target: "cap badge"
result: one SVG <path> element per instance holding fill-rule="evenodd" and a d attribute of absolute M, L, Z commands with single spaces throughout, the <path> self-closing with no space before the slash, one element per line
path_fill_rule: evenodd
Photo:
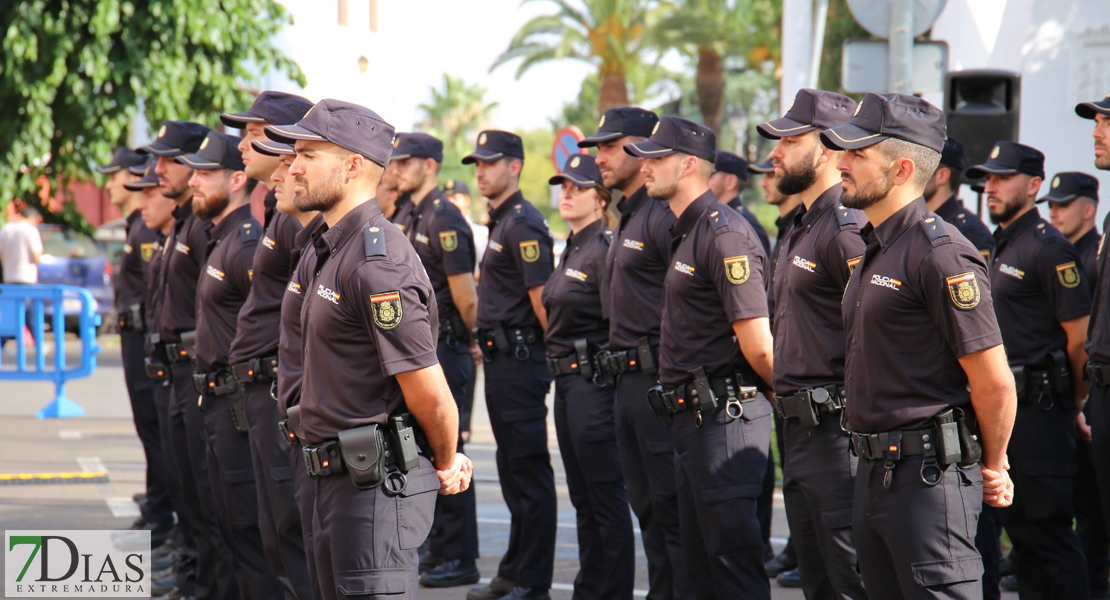
<path fill-rule="evenodd" d="M 576 156 L 571 159 L 571 160 L 569 164 L 570 168 L 576 168 L 579 166 L 580 162 L 580 157 Z"/>
<path fill-rule="evenodd" d="M 661 121 L 660 121 L 656 123 L 654 127 L 653 126 L 652 135 L 653 135 L 658 131 Z"/>
<path fill-rule="evenodd" d="M 853 113 L 853 117 L 859 114 L 860 111 L 863 105 L 863 101 L 861 100 L 857 105 Z"/>
<path fill-rule="evenodd" d="M 400 138 L 399 136 L 395 136 L 391 145 L 395 148 L 399 147 Z"/>
<path fill-rule="evenodd" d="M 160 138 L 164 137 L 167 131 L 167 127 L 166 125 L 162 125 L 158 133 L 158 138 Z"/>
<path fill-rule="evenodd" d="M 453 180 L 448 180 L 445 185 L 445 189 L 450 190 L 454 189 L 455 185 L 455 181 Z"/>
<path fill-rule="evenodd" d="M 792 110 L 794 106 L 796 101 L 796 97 L 792 99 L 787 109 L 787 113 L 789 113 L 791 109 Z"/>
<path fill-rule="evenodd" d="M 201 150 L 205 149 L 208 145 L 210 140 L 206 137 L 202 142 L 202 143 L 199 149 Z"/>
<path fill-rule="evenodd" d="M 1059 187 L 1060 183 L 1060 178 L 1061 177 L 1057 176 L 1053 179 L 1051 186 L 1054 189 Z"/>
<path fill-rule="evenodd" d="M 992 150 L 990 157 L 992 159 L 998 158 L 998 157 L 1000 153 L 1000 148 L 999 146 L 995 146 Z"/>
<path fill-rule="evenodd" d="M 599 122 L 598 127 L 599 129 L 603 127 L 605 123 L 606 120 L 605 115 L 602 115 Z"/>
<path fill-rule="evenodd" d="M 487 137 L 486 133 L 481 133 L 479 136 L 478 140 L 478 144 L 481 145 L 485 145 L 487 141 Z"/>

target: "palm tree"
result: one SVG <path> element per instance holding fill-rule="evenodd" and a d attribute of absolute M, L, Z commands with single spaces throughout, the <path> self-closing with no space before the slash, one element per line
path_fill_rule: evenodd
<path fill-rule="evenodd" d="M 416 107 L 422 116 L 417 125 L 418 130 L 435 136 L 444 142 L 444 159 L 441 172 L 442 178 L 463 179 L 472 183 L 473 169 L 462 168 L 461 158 L 473 150 L 477 134 L 488 122 L 492 112 L 499 103 L 485 101 L 486 88 L 476 84 L 470 86 L 461 78 L 444 74 L 442 86 L 430 90 L 431 100 Z"/>
<path fill-rule="evenodd" d="M 652 42 L 659 48 L 675 48 L 696 62 L 696 88 L 699 107 L 705 124 L 719 134 L 725 111 L 726 70 L 731 60 L 751 68 L 772 59 L 776 65 L 780 62 L 781 1 L 771 0 L 669 0 L 664 9 L 667 13 L 653 31 Z"/>
<path fill-rule="evenodd" d="M 646 63 L 643 56 L 646 50 L 645 40 L 651 13 L 649 0 L 579 0 L 577 7 L 567 0 L 541 0 L 553 3 L 557 9 L 555 14 L 540 16 L 529 21 L 516 33 L 509 46 L 495 61 L 490 70 L 517 58 L 522 59 L 516 74 L 518 78 L 532 66 L 545 61 L 568 58 L 584 61 L 597 67 L 601 87 L 598 103 L 599 114 L 610 108 L 629 105 L 628 76 Z"/>

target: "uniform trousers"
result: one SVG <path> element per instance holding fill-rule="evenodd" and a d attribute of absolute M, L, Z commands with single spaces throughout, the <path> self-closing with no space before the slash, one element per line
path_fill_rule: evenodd
<path fill-rule="evenodd" d="M 249 441 L 258 501 L 258 526 L 264 552 L 271 571 L 290 599 L 307 599 L 311 597 L 311 586 L 308 577 L 301 517 L 295 500 L 288 445 L 278 428 L 279 415 L 276 402 L 271 394 L 269 381 L 258 381 L 244 384 L 247 418 L 249 425 Z"/>
<path fill-rule="evenodd" d="M 338 600 L 348 598 L 414 600 L 418 597 L 417 571 L 418 559 L 416 548 L 424 542 L 431 528 L 439 481 L 433 466 L 422 456 L 420 466 L 407 474 L 407 483 L 401 495 L 388 494 L 382 485 L 369 489 L 356 488 L 346 473 L 315 478 L 315 499 L 312 525 L 317 573 L 323 600 Z"/>
<path fill-rule="evenodd" d="M 735 419 L 727 415 L 723 399 L 719 400 L 718 409 L 703 412 L 701 426 L 697 424 L 694 410 L 690 409 L 674 414 L 672 430 L 676 453 L 676 475 L 682 543 L 690 578 L 697 598 L 704 600 L 770 600 L 770 587 L 763 561 L 763 543 L 756 508 L 767 466 L 773 410 L 769 402 L 760 396 L 756 401 L 744 404 L 742 416 Z"/>
<path fill-rule="evenodd" d="M 861 575 L 869 597 L 884 600 L 977 600 L 982 597 L 982 560 L 973 542 L 982 506 L 982 472 L 978 463 L 969 466 L 947 465 L 939 484 L 929 486 L 921 478 L 922 456 L 910 456 L 894 463 L 889 488 L 884 487 L 884 460 L 859 459 L 853 502 L 853 533 Z"/>
<path fill-rule="evenodd" d="M 647 390 L 656 384 L 655 376 L 636 371 L 621 374 L 617 385 L 614 406 L 617 447 L 629 500 L 640 526 L 642 540 L 648 565 L 648 600 L 693 599 L 694 593 L 688 573 L 680 535 L 677 490 L 676 486 L 674 444 L 671 431 L 658 420 L 647 400 Z"/>
<path fill-rule="evenodd" d="M 790 532 L 795 540 L 802 588 L 807 600 L 834 599 L 867 599 L 861 579 L 856 569 L 856 553 L 852 533 L 852 500 L 857 461 L 850 451 L 850 441 L 841 429 L 838 414 L 822 415 L 817 427 L 805 427 L 795 418 L 787 418 L 784 423 L 786 452 L 783 491 Z"/>
<path fill-rule="evenodd" d="M 196 580 L 196 597 L 219 600 L 239 597 L 234 565 L 229 544 L 225 538 L 217 518 L 216 503 L 208 472 L 207 445 L 204 417 L 198 406 L 198 394 L 193 383 L 194 368 L 189 361 L 179 361 L 172 365 L 172 385 L 174 400 L 170 407 L 168 430 L 178 470 L 182 503 L 176 507 L 179 515 L 186 513 L 185 522 L 191 524 L 197 559 Z"/>
<path fill-rule="evenodd" d="M 434 555 L 447 560 L 461 559 L 468 560 L 477 559 L 479 555 L 475 489 L 473 482 L 467 490 L 458 494 L 441 496 L 437 499 L 434 518 L 429 540 L 429 551 Z M 440 340 L 437 349 L 437 356 L 452 394 L 461 412 L 465 401 L 466 388 L 473 376 L 473 363 L 466 343 L 452 340 Z M 457 451 L 464 452 L 464 446 L 460 439 Z"/>
<path fill-rule="evenodd" d="M 1076 531 L 1080 539 L 1086 560 L 1091 598 L 1100 598 L 1110 593 L 1110 537 L 1107 532 L 1106 517 L 1102 511 L 1102 503 L 1096 478 L 1096 472 L 1091 443 L 1077 439 L 1076 463 L 1077 467 L 1074 491 L 1073 506 L 1076 518 Z M 1084 414 L 1090 418 L 1090 403 L 1084 409 Z"/>
<path fill-rule="evenodd" d="M 298 438 L 288 445 L 287 456 L 291 468 L 294 496 L 302 526 L 303 546 L 305 551 L 304 555 L 311 592 L 310 598 L 321 600 L 323 596 L 319 583 L 318 570 L 315 558 L 315 551 L 312 524 L 315 500 L 315 482 L 308 474 L 304 458 L 303 447 Z"/>
<path fill-rule="evenodd" d="M 548 589 L 552 581 L 557 514 L 554 477 L 547 445 L 546 409 L 545 400 L 552 378 L 546 366 L 545 351 L 542 342 L 528 345 L 528 356 L 522 360 L 512 353 L 496 353 L 494 360 L 485 362 L 485 394 L 491 427 L 497 444 L 496 461 L 503 495 L 511 515 L 510 533 L 507 548 L 500 563 L 498 575 L 522 587 Z"/>
<path fill-rule="evenodd" d="M 1000 511 L 1004 525 L 1019 554 L 1018 572 L 1019 596 L 1022 600 L 1044 600 L 1060 598 L 1084 600 L 1089 597 L 1087 570 L 1079 539 L 1073 527 L 1073 492 L 1076 469 L 1076 447 L 1074 411 L 1055 404 L 1045 411 L 1034 401 L 1018 408 L 1008 453 L 1015 490 L 1013 505 Z"/>
<path fill-rule="evenodd" d="M 153 525 L 164 527 L 173 526 L 173 507 L 168 481 L 169 475 L 165 467 L 166 460 L 162 448 L 162 440 L 159 425 L 159 412 L 154 400 L 155 383 L 146 373 L 145 365 L 144 338 L 142 333 L 125 327 L 120 333 L 122 364 L 137 434 L 143 447 L 147 465 L 146 474 L 146 501 L 143 516 Z"/>
<path fill-rule="evenodd" d="M 617 450 L 614 420 L 614 390 L 610 387 L 600 388 L 577 373 L 556 377 L 555 386 L 554 415 L 557 436 L 566 474 L 569 496 L 576 511 L 580 569 L 575 579 L 573 599 L 578 600 L 607 599 L 631 600 L 634 586 L 635 565 L 634 539 L 627 495 Z"/>
<path fill-rule="evenodd" d="M 174 536 L 178 558 L 175 576 L 175 586 L 186 595 L 193 595 L 197 568 L 197 555 L 193 524 L 189 520 L 191 513 L 186 509 L 182 494 L 180 473 L 190 468 L 187 463 L 179 465 L 174 450 L 171 433 L 171 406 L 174 402 L 173 389 L 171 384 L 172 370 L 167 369 L 166 379 L 155 383 L 153 394 L 153 401 L 158 413 L 160 438 L 163 442 L 163 463 L 158 467 L 164 470 L 168 487 L 177 516 L 177 525 Z"/>

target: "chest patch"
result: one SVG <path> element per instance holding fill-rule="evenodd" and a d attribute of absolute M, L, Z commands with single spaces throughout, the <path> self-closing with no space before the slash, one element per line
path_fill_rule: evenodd
<path fill-rule="evenodd" d="M 583 272 L 576 269 L 571 268 L 567 268 L 565 271 L 565 276 L 576 280 L 581 282 L 585 282 L 589 276 Z"/>
<path fill-rule="evenodd" d="M 225 273 L 221 271 L 210 265 L 206 265 L 206 274 L 211 277 L 219 281 L 224 281 L 225 277 Z"/>
<path fill-rule="evenodd" d="M 403 312 L 402 303 L 399 291 L 391 291 L 383 293 L 371 295 L 370 299 L 375 325 L 383 330 L 391 330 L 400 325 L 403 319 Z"/>
<path fill-rule="evenodd" d="M 946 279 L 950 295 L 950 299 L 957 308 L 963 310 L 970 310 L 975 308 L 979 305 L 981 297 L 978 283 L 973 272 L 969 272 L 954 276 Z"/>
<path fill-rule="evenodd" d="M 190 247 L 180 242 L 175 242 L 175 251 L 183 254 L 188 255 L 189 251 L 190 251 Z"/>
<path fill-rule="evenodd" d="M 340 295 L 332 290 L 321 285 L 318 285 L 317 295 L 322 298 L 323 298 L 336 305 L 339 303 Z"/>
<path fill-rule="evenodd" d="M 1068 262 L 1068 263 L 1057 265 L 1056 269 L 1059 281 L 1064 287 L 1069 289 L 1076 288 L 1080 282 L 1080 275 L 1075 262 Z"/>
<path fill-rule="evenodd" d="M 262 245 L 268 249 L 272 250 L 275 249 L 276 244 L 275 241 L 267 236 L 263 236 L 262 241 Z"/>
<path fill-rule="evenodd" d="M 1004 263 L 1000 263 L 999 272 L 1019 280 L 1023 280 L 1025 275 L 1024 271 L 1011 266 Z"/>
<path fill-rule="evenodd" d="M 803 258 L 797 255 L 795 255 L 793 259 L 792 264 L 796 267 L 800 268 L 811 273 L 815 273 L 816 263 Z"/>
<path fill-rule="evenodd" d="M 502 252 L 503 248 L 502 244 L 492 240 L 489 241 L 488 249 L 492 250 L 499 253 Z"/>
<path fill-rule="evenodd" d="M 849 273 L 850 275 L 854 273 L 854 268 L 860 263 L 862 259 L 862 255 L 847 260 L 847 265 L 849 269 Z"/>
<path fill-rule="evenodd" d="M 428 236 L 418 232 L 414 234 L 414 241 L 424 244 L 428 244 L 429 240 Z"/>
<path fill-rule="evenodd" d="M 642 242 L 625 238 L 622 242 L 622 246 L 625 248 L 642 251 L 644 247 L 644 243 Z"/>
<path fill-rule="evenodd" d="M 888 288 L 895 291 L 899 291 L 903 282 L 897 279 L 890 277 L 876 274 L 872 276 L 870 283 L 876 286 Z"/>
<path fill-rule="evenodd" d="M 727 280 L 734 285 L 739 285 L 744 283 L 750 278 L 750 267 L 747 255 L 724 258 L 725 273 Z"/>
<path fill-rule="evenodd" d="M 696 270 L 695 268 L 680 261 L 676 261 L 674 264 L 674 270 L 681 273 L 691 276 L 693 276 Z"/>
<path fill-rule="evenodd" d="M 294 281 L 290 281 L 287 287 L 287 291 L 297 295 L 301 295 L 302 293 L 300 284 Z"/>

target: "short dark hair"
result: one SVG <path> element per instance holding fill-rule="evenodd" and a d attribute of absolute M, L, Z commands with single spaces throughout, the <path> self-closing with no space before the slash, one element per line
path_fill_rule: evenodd
<path fill-rule="evenodd" d="M 941 153 L 928 147 L 896 138 L 888 138 L 874 145 L 887 160 L 892 162 L 901 158 L 909 158 L 915 165 L 915 171 L 913 183 L 918 189 L 924 189 L 940 164 Z"/>

